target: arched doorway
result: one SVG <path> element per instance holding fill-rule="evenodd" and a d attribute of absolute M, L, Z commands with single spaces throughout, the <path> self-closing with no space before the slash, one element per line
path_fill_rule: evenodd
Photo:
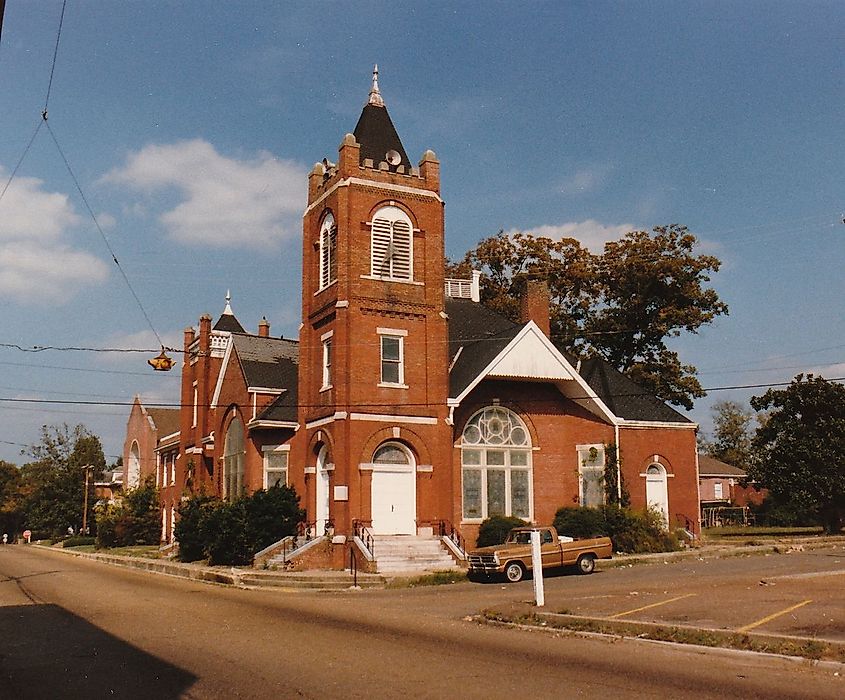
<path fill-rule="evenodd" d="M 318 452 L 316 474 L 316 497 L 315 510 L 316 534 L 321 535 L 325 532 L 326 524 L 329 518 L 330 488 L 330 465 L 328 459 L 328 449 L 324 444 Z"/>
<path fill-rule="evenodd" d="M 372 531 L 377 534 L 416 534 L 416 499 L 415 460 L 410 451 L 399 442 L 387 442 L 378 447 L 373 454 L 373 463 L 371 499 Z"/>
<path fill-rule="evenodd" d="M 130 448 L 129 459 L 127 470 L 127 481 L 126 488 L 135 488 L 139 486 L 140 482 L 140 453 L 137 441 L 134 440 Z"/>
<path fill-rule="evenodd" d="M 646 500 L 648 507 L 653 509 L 660 513 L 663 519 L 664 525 L 668 527 L 669 521 L 668 495 L 666 470 L 660 463 L 653 463 L 646 469 Z"/>

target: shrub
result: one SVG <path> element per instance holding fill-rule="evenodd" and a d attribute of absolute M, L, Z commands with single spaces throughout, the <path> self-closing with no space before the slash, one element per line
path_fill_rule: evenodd
<path fill-rule="evenodd" d="M 615 552 L 642 553 L 673 551 L 679 549 L 679 543 L 675 535 L 667 531 L 661 515 L 653 510 L 639 511 L 611 504 L 596 508 L 580 507 L 563 507 L 557 511 L 553 524 L 560 534 L 583 538 L 605 535 L 611 538 Z"/>
<path fill-rule="evenodd" d="M 297 523 L 304 519 L 305 513 L 299 506 L 299 498 L 293 488 L 286 486 L 275 486 L 267 490 L 259 490 L 251 495 L 229 502 L 203 495 L 193 497 L 182 502 L 178 510 L 179 516 L 175 529 L 175 536 L 179 544 L 179 559 L 183 561 L 195 561 L 206 558 L 213 565 L 223 564 L 238 565 L 251 563 L 254 554 L 284 537 L 295 533 Z"/>
<path fill-rule="evenodd" d="M 160 540 L 160 516 L 158 492 L 151 476 L 136 488 L 128 491 L 120 503 L 109 503 L 96 508 L 97 536 L 97 546 L 106 548 L 118 546 L 151 545 L 158 544 Z"/>
<path fill-rule="evenodd" d="M 178 558 L 182 561 L 188 562 L 200 560 L 206 557 L 205 546 L 205 521 L 209 511 L 218 500 L 204 494 L 199 494 L 182 501 L 179 505 L 177 511 L 179 516 L 176 522 L 174 531 L 175 537 L 179 544 Z"/>
<path fill-rule="evenodd" d="M 259 490 L 245 500 L 247 532 L 247 538 L 253 554 L 287 536 L 295 534 L 297 524 L 305 519 L 305 511 L 299 507 L 299 498 L 293 487 L 276 485 L 267 490 Z"/>
<path fill-rule="evenodd" d="M 242 565 L 252 562 L 252 554 L 247 535 L 246 499 L 242 498 L 232 502 L 218 501 L 207 508 L 202 525 L 203 549 L 211 565 Z"/>
<path fill-rule="evenodd" d="M 95 538 L 88 536 L 73 536 L 64 540 L 62 544 L 63 548 L 68 548 L 82 546 L 89 546 L 95 544 Z"/>
<path fill-rule="evenodd" d="M 514 528 L 528 525 L 528 523 L 520 518 L 509 516 L 492 516 L 481 523 L 476 544 L 477 547 L 482 547 L 500 544 L 504 542 L 509 531 Z"/>

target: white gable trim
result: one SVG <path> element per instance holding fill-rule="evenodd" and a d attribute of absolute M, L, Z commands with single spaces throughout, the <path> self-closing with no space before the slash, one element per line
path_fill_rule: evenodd
<path fill-rule="evenodd" d="M 210 405 L 210 409 L 216 409 L 222 389 L 223 382 L 227 367 L 233 350 L 234 345 L 231 334 L 227 340 L 227 346 L 223 358 Z"/>
<path fill-rule="evenodd" d="M 488 376 L 503 378 L 543 380 L 555 383 L 562 395 L 570 399 L 592 413 L 615 425 L 621 421 L 610 410 L 575 369 L 533 321 L 529 321 L 498 355 L 475 378 L 457 398 L 448 398 L 447 405 L 458 406 L 477 385 Z M 519 356 L 527 351 L 539 356 L 524 362 Z M 569 396 L 566 390 L 568 385 L 575 389 Z"/>
<path fill-rule="evenodd" d="M 667 429 L 697 430 L 700 426 L 696 423 L 690 422 L 649 421 L 635 420 L 630 420 L 620 419 L 619 424 L 620 428 L 637 429 L 652 429 L 656 428 Z"/>

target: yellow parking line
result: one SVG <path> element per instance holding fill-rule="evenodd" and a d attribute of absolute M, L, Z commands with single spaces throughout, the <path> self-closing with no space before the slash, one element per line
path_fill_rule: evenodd
<path fill-rule="evenodd" d="M 648 605 L 609 616 L 607 619 L 613 619 L 629 615 L 638 612 L 660 606 L 696 595 L 697 594 L 691 593 Z"/>
<path fill-rule="evenodd" d="M 737 632 L 744 633 L 775 619 L 781 616 L 806 605 L 813 601 L 809 599 L 803 601 L 784 610 L 774 613 L 748 625 L 737 629 Z"/>

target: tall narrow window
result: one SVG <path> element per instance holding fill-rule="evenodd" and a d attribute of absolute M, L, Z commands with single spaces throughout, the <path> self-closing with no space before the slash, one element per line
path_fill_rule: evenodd
<path fill-rule="evenodd" d="M 380 335 L 381 355 L 381 372 L 380 383 L 389 385 L 404 386 L 404 337 L 395 335 Z"/>
<path fill-rule="evenodd" d="M 196 427 L 198 419 L 198 383 L 194 381 L 193 386 L 193 397 L 192 420 L 192 427 Z"/>
<path fill-rule="evenodd" d="M 493 406 L 476 413 L 467 423 L 462 434 L 462 467 L 463 519 L 468 520 L 481 520 L 494 515 L 514 516 L 527 520 L 532 518 L 531 473 L 531 445 L 528 430 L 517 415 L 503 407 Z"/>
<path fill-rule="evenodd" d="M 579 467 L 580 506 L 597 507 L 605 503 L 604 473 L 605 469 L 605 457 L 603 444 L 595 445 L 581 445 L 577 447 Z"/>
<path fill-rule="evenodd" d="M 330 334 L 322 339 L 322 382 L 321 389 L 326 389 L 332 386 L 332 338 Z"/>
<path fill-rule="evenodd" d="M 334 219 L 332 215 L 328 214 L 323 221 L 320 232 L 320 252 L 319 289 L 321 290 L 327 287 L 336 281 L 337 277 L 337 227 Z"/>
<path fill-rule="evenodd" d="M 409 217 L 399 207 L 387 206 L 376 212 L 371 223 L 371 276 L 401 280 L 411 280 L 413 275 L 413 228 Z"/>
<path fill-rule="evenodd" d="M 235 417 L 230 424 L 225 436 L 224 449 L 224 467 L 223 471 L 224 487 L 224 496 L 229 500 L 234 500 L 243 494 L 244 490 L 245 447 L 244 442 L 244 432 L 243 425 L 239 418 Z"/>

